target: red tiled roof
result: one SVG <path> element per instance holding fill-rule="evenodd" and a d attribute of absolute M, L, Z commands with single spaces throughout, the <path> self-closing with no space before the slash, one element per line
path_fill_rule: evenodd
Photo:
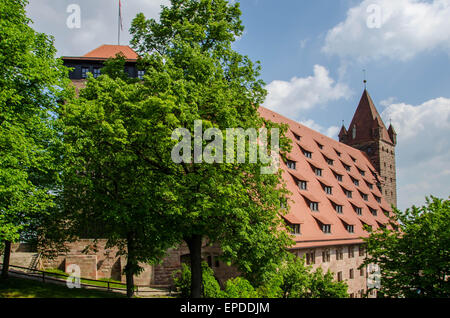
<path fill-rule="evenodd" d="M 288 132 L 287 137 L 291 138 L 293 146 L 289 157 L 296 162 L 296 170 L 289 169 L 282 163 L 283 175 L 287 188 L 291 192 L 289 217 L 295 217 L 302 222 L 301 234 L 296 236 L 296 245 L 292 248 L 346 244 L 361 243 L 361 238 L 369 235 L 364 231 L 360 219 L 376 228 L 377 220 L 385 223 L 387 219 L 381 209 L 382 208 L 390 212 L 389 206 L 381 193 L 376 195 L 382 199 L 379 204 L 371 194 L 378 191 L 373 180 L 373 190 L 369 189 L 366 183 L 361 179 L 371 180 L 375 178 L 370 171 L 376 171 L 366 154 L 354 148 L 327 137 L 305 126 L 261 106 L 258 111 L 262 117 L 276 123 L 287 124 L 291 133 Z M 331 223 L 331 234 L 324 234 L 316 221 Z M 292 176 L 308 182 L 307 190 L 300 190 L 295 180 Z M 349 233 L 342 222 L 343 218 L 354 225 L 354 233 Z M 373 216 L 366 205 L 366 202 L 376 207 L 379 212 L 377 218 Z M 319 203 L 319 211 L 311 211 L 307 200 Z M 333 195 L 327 195 L 320 183 L 333 187 Z M 316 166 L 323 169 L 321 177 L 316 176 L 310 165 Z M 332 202 L 343 206 L 343 214 L 338 214 L 333 207 Z M 348 199 L 341 186 L 353 192 L 353 198 Z M 312 158 L 306 158 L 299 146 L 312 153 Z M 363 201 L 357 191 L 369 194 L 368 201 Z M 360 180 L 359 186 L 355 186 L 351 179 L 349 173 Z M 357 215 L 352 205 L 362 208 L 362 216 Z M 334 161 L 333 165 L 328 164 L 322 153 Z M 343 176 L 341 183 L 335 177 L 333 171 Z M 341 165 L 341 160 L 351 167 L 350 172 Z M 365 176 L 360 175 L 358 168 L 365 171 Z M 301 137 L 301 141 L 296 140 L 293 133 Z M 341 152 L 341 157 L 337 155 L 335 151 Z M 323 145 L 321 150 L 317 143 Z"/>
<path fill-rule="evenodd" d="M 116 56 L 116 54 L 121 53 L 124 55 L 127 60 L 136 60 L 138 57 L 137 53 L 131 48 L 129 46 L 119 45 L 101 45 L 101 46 L 89 52 L 82 57 L 107 59 Z"/>

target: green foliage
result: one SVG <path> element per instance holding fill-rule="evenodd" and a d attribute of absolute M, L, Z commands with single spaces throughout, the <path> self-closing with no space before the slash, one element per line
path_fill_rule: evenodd
<path fill-rule="evenodd" d="M 204 261 L 202 264 L 202 275 L 203 283 L 202 281 L 203 291 L 204 297 L 209 298 L 219 298 L 221 294 L 220 287 L 219 283 L 214 276 L 214 272 Z M 191 289 L 191 273 L 190 268 L 187 264 L 183 263 L 181 270 L 177 271 L 173 273 L 174 286 L 180 293 L 180 297 L 185 298 L 190 297 Z"/>
<path fill-rule="evenodd" d="M 235 277 L 237 278 L 229 279 L 226 283 L 225 290 L 221 292 L 221 298 L 258 298 L 259 296 L 258 292 L 254 288 L 249 281 L 244 278 L 240 277 Z"/>
<path fill-rule="evenodd" d="M 49 208 L 55 207 L 55 198 L 59 190 L 59 176 L 62 147 L 58 128 L 55 124 L 54 112 L 60 100 L 68 96 L 68 70 L 62 65 L 62 61 L 55 58 L 56 50 L 53 45 L 53 38 L 34 31 L 31 26 L 31 21 L 26 17 L 25 8 L 28 2 L 24 0 L 1 0 L 0 6 L 0 78 L 0 241 L 17 241 L 20 237 L 35 236 L 37 228 L 43 229 L 45 215 L 49 213 Z"/>
<path fill-rule="evenodd" d="M 366 239 L 368 256 L 364 265 L 373 263 L 379 265 L 381 272 L 381 289 L 378 294 L 388 297 L 406 297 L 410 298 L 425 297 L 450 297 L 450 285 L 448 280 L 450 265 L 450 200 L 445 200 L 434 197 L 426 198 L 426 205 L 419 207 L 414 206 L 404 212 L 396 209 L 390 219 L 391 226 L 372 232 L 370 237 Z"/>

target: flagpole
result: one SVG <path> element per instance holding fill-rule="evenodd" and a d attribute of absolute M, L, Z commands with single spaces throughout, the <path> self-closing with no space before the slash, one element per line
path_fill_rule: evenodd
<path fill-rule="evenodd" d="M 121 6 L 120 1 L 121 0 L 119 0 L 119 4 L 118 17 L 118 45 L 120 45 L 120 26 L 121 20 L 120 22 L 121 17 L 120 6 Z"/>

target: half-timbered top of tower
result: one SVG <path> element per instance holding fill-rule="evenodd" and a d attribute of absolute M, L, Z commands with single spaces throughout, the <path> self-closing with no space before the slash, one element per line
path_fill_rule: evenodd
<path fill-rule="evenodd" d="M 353 145 L 377 139 L 382 140 L 391 144 L 394 144 L 371 98 L 366 88 L 363 93 L 358 106 L 348 129 L 347 133 L 346 144 Z"/>

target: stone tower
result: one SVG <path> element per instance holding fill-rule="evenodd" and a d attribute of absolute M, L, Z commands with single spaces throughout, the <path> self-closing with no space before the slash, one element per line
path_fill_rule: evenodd
<path fill-rule="evenodd" d="M 396 132 L 391 124 L 387 130 L 367 90 L 365 89 L 362 95 L 361 99 L 348 129 L 343 125 L 339 134 L 339 141 L 353 147 L 365 152 L 373 164 L 381 178 L 377 185 L 388 203 L 397 206 L 396 178 L 395 151 L 396 141 Z"/>

